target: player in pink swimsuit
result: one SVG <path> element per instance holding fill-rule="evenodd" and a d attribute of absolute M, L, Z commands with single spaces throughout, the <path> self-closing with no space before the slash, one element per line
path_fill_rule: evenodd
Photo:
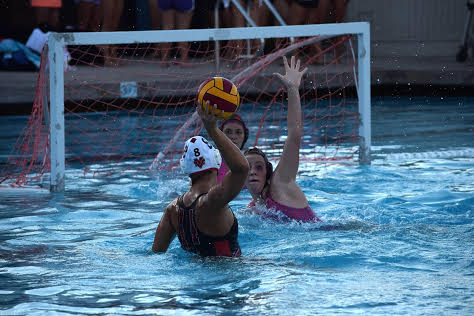
<path fill-rule="evenodd" d="M 244 154 L 248 159 L 251 169 L 249 174 L 254 180 L 255 178 L 254 174 L 263 171 L 257 169 L 265 169 L 265 183 L 260 194 L 249 203 L 247 207 L 250 208 L 254 208 L 257 204 L 264 205 L 269 212 L 263 212 L 255 211 L 264 217 L 280 221 L 284 221 L 288 219 L 299 220 L 297 221 L 308 222 L 321 221 L 306 201 L 306 206 L 302 207 L 293 207 L 282 204 L 274 200 L 270 192 L 269 186 L 271 182 L 271 178 L 273 173 L 273 166 L 268 160 L 265 154 L 261 150 L 255 147 L 246 151 Z M 250 156 L 259 156 L 263 159 L 257 158 L 255 163 L 250 162 L 256 159 Z M 256 170 L 258 171 L 252 171 L 252 164 Z"/>
<path fill-rule="evenodd" d="M 245 151 L 244 155 L 249 163 L 250 170 L 245 184 L 253 199 L 248 207 L 263 206 L 270 211 L 265 213 L 266 217 L 285 218 L 292 219 L 304 222 L 310 222 L 321 221 L 310 207 L 304 194 L 296 182 L 296 177 L 299 166 L 299 152 L 302 134 L 303 134 L 301 108 L 299 89 L 302 76 L 308 69 L 300 70 L 300 60 L 296 61 L 293 55 L 289 66 L 286 57 L 283 57 L 286 74 L 282 75 L 277 73 L 273 74 L 279 78 L 286 87 L 288 94 L 287 128 L 288 134 L 280 160 L 275 170 L 263 152 L 256 147 Z"/>

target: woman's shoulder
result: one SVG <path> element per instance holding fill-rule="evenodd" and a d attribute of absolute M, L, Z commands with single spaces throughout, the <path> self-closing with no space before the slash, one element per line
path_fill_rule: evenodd
<path fill-rule="evenodd" d="M 266 193 L 266 195 L 264 195 L 267 207 L 273 207 L 285 209 L 301 209 L 309 207 L 309 203 L 304 193 L 299 186 L 295 185 L 296 186 L 291 186 L 280 188 L 271 187 Z"/>
<path fill-rule="evenodd" d="M 182 195 L 173 200 L 166 206 L 165 211 L 171 212 L 172 211 L 177 211 L 179 207 L 179 202 L 182 198 Z"/>

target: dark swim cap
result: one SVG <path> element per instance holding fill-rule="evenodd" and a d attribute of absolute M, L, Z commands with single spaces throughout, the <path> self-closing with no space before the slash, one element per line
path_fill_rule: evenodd
<path fill-rule="evenodd" d="M 234 113 L 231 117 L 222 121 L 219 127 L 222 132 L 224 129 L 225 124 L 229 123 L 230 122 L 236 122 L 242 125 L 242 126 L 244 130 L 244 139 L 242 145 L 240 149 L 242 149 L 248 139 L 249 135 L 249 131 L 244 122 L 241 116 L 236 113 Z"/>

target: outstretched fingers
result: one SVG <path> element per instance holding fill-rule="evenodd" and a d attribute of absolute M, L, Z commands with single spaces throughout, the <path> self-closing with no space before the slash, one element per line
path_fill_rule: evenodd
<path fill-rule="evenodd" d="M 283 82 L 286 82 L 284 80 L 284 76 L 279 73 L 273 73 L 273 75 L 277 77 Z"/>
<path fill-rule="evenodd" d="M 198 104 L 197 111 L 199 116 L 204 124 L 216 124 L 217 121 L 223 119 L 224 113 L 224 111 L 220 111 L 219 114 L 215 114 L 217 113 L 217 105 L 215 104 L 211 106 L 209 101 L 205 101 L 204 105 L 202 107 L 200 102 L 198 100 Z"/>
<path fill-rule="evenodd" d="M 287 71 L 289 69 L 288 60 L 287 62 L 287 57 L 285 56 L 283 56 L 283 61 L 285 70 Z"/>

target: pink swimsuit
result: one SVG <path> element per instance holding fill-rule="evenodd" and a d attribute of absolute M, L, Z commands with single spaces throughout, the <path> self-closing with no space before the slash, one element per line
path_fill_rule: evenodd
<path fill-rule="evenodd" d="M 225 175 L 228 171 L 227 167 L 224 162 L 225 161 L 222 161 L 221 165 L 218 171 L 217 178 L 217 183 L 218 183 L 222 182 L 222 180 Z"/>
<path fill-rule="evenodd" d="M 265 202 L 266 208 L 271 212 L 263 214 L 266 218 L 267 217 L 278 220 L 282 220 L 278 212 L 282 213 L 288 217 L 288 219 L 292 219 L 297 220 L 303 222 L 322 222 L 322 220 L 317 217 L 315 213 L 310 206 L 303 208 L 294 208 L 283 205 L 277 202 L 271 197 L 270 192 L 268 192 L 266 196 Z M 255 201 L 253 200 L 247 207 L 255 207 Z"/>

